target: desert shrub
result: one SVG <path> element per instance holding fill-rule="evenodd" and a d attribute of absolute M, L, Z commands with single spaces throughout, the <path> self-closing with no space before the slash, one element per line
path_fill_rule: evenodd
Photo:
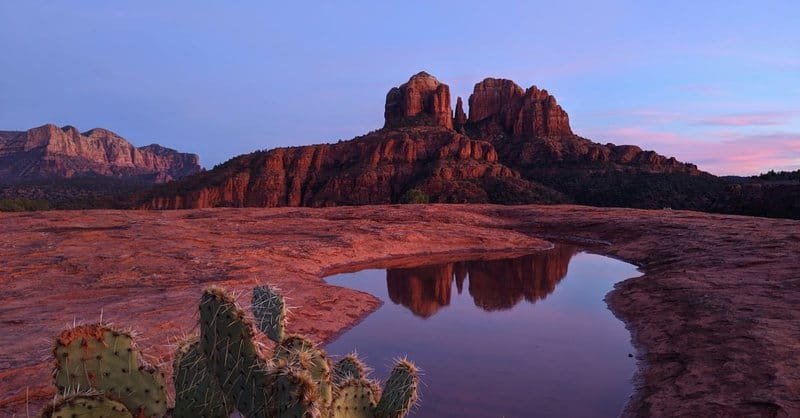
<path fill-rule="evenodd" d="M 401 197 L 401 203 L 410 204 L 425 204 L 429 203 L 429 198 L 426 193 L 419 189 L 414 188 L 409 190 Z"/>
<path fill-rule="evenodd" d="M 15 199 L 0 199 L 0 211 L 7 212 L 15 212 L 36 211 L 49 210 L 51 205 L 45 200 Z"/>

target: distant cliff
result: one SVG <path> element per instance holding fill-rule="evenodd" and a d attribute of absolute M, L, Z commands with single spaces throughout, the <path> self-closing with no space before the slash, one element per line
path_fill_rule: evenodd
<path fill-rule="evenodd" d="M 161 183 L 197 173 L 201 170 L 198 155 L 183 153 L 154 144 L 137 148 L 121 137 L 110 131 L 98 128 L 82 133 L 72 126 L 59 127 L 49 124 L 25 131 L 0 131 L 0 184 L 10 184 L 41 179 L 63 178 L 67 179 L 85 176 L 96 176 L 135 180 L 152 183 Z"/>
<path fill-rule="evenodd" d="M 276 149 L 239 156 L 211 170 L 155 189 L 140 204 L 145 208 L 172 209 L 223 206 L 319 206 L 397 203 L 411 190 L 422 192 L 433 202 L 501 203 L 506 204 L 575 202 L 581 199 L 570 190 L 562 191 L 559 184 L 548 181 L 552 169 L 579 169 L 586 173 L 603 172 L 649 173 L 698 177 L 707 175 L 694 166 L 633 146 L 602 145 L 573 134 L 567 114 L 547 91 L 533 87 L 523 89 L 509 80 L 488 78 L 476 84 L 469 101 L 469 116 L 464 111 L 462 98 L 457 98 L 455 112 L 452 107 L 449 87 L 428 73 L 420 72 L 401 85 L 390 89 L 386 97 L 383 129 L 340 143 Z"/>

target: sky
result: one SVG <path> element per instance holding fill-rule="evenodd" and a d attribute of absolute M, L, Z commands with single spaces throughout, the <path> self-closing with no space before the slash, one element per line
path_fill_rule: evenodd
<path fill-rule="evenodd" d="M 44 124 L 73 125 L 84 131 L 100 126 L 116 132 L 138 146 L 154 143 L 198 154 L 206 168 L 252 150 L 344 140 L 381 127 L 386 92 L 423 69 L 450 86 L 452 95 L 467 99 L 475 83 L 487 77 L 509 78 L 524 87 L 537 86 L 548 90 L 569 114 L 573 132 L 601 143 L 633 144 L 690 162 L 716 175 L 749 175 L 767 171 L 800 169 L 800 1 L 518 1 L 337 1 L 333 2 L 75 1 L 0 1 L 0 130 L 23 130 Z"/>

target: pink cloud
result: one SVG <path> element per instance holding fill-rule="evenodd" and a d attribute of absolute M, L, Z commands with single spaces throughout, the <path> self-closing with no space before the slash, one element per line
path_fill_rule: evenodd
<path fill-rule="evenodd" d="M 747 134 L 720 132 L 704 135 L 703 139 L 671 132 L 652 131 L 638 127 L 620 127 L 594 133 L 593 137 L 618 144 L 635 144 L 645 149 L 652 149 L 662 154 L 675 157 L 680 160 L 697 164 L 700 169 L 719 175 L 750 175 L 765 172 L 771 169 L 780 170 L 793 170 L 800 169 L 800 133 L 790 132 L 779 132 L 760 134 Z"/>
<path fill-rule="evenodd" d="M 765 125 L 779 125 L 784 124 L 790 121 L 793 115 L 791 112 L 756 112 L 754 113 L 748 113 L 724 115 L 710 117 L 698 120 L 697 123 L 702 125 L 725 126 L 742 126 Z"/>

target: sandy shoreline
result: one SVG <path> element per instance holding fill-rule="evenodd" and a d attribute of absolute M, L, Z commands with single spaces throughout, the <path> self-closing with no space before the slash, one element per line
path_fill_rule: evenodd
<path fill-rule="evenodd" d="M 609 243 L 591 246 L 591 251 L 640 265 L 644 276 L 620 283 L 606 300 L 632 332 L 640 363 L 648 365 L 640 373 L 636 397 L 625 413 L 638 416 L 711 415 L 788 416 L 800 414 L 796 393 L 800 393 L 800 314 L 795 308 L 800 301 L 800 222 L 675 211 L 651 211 L 563 206 L 413 205 L 326 208 L 228 209 L 158 212 L 138 211 L 89 211 L 0 214 L 0 327 L 0 414 L 24 416 L 27 397 L 34 413 L 52 396 L 48 354 L 51 339 L 69 322 L 97 320 L 102 310 L 104 320 L 140 331 L 141 346 L 163 363 L 171 357 L 170 344 L 178 337 L 192 332 L 200 289 L 212 283 L 233 289 L 246 304 L 252 285 L 272 282 L 285 290 L 295 308 L 289 328 L 323 342 L 348 328 L 379 305 L 373 296 L 325 284 L 321 276 L 375 266 L 398 265 L 420 253 L 434 261 L 444 254 L 492 251 L 519 253 L 549 246 L 540 237 Z"/>

